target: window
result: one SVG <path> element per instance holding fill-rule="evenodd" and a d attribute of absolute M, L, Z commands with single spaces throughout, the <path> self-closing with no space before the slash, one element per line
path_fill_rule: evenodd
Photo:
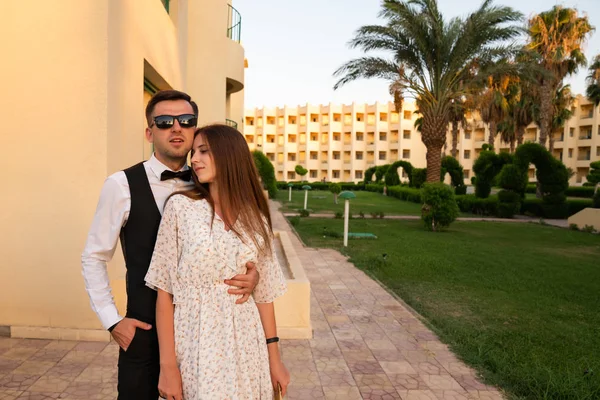
<path fill-rule="evenodd" d="M 387 155 L 386 151 L 379 151 L 379 152 L 378 156 L 379 160 L 386 160 L 387 156 Z"/>
<path fill-rule="evenodd" d="M 318 134 L 316 132 L 312 132 L 310 135 L 310 140 L 313 141 L 318 141 Z"/>
<path fill-rule="evenodd" d="M 332 172 L 334 180 L 335 179 L 339 179 L 340 177 L 340 171 L 338 170 L 333 170 Z"/>
<path fill-rule="evenodd" d="M 406 159 L 410 158 L 410 149 L 407 149 L 403 150 L 403 158 Z"/>
<path fill-rule="evenodd" d="M 295 125 L 296 123 L 296 116 L 288 116 L 288 124 L 290 124 Z"/>
<path fill-rule="evenodd" d="M 404 111 L 403 117 L 405 120 L 409 120 L 412 119 L 412 112 L 410 111 Z"/>
<path fill-rule="evenodd" d="M 275 117 L 271 116 L 267 116 L 266 119 L 267 122 L 265 122 L 269 125 L 275 125 Z"/>
<path fill-rule="evenodd" d="M 465 141 L 466 140 L 470 140 L 471 138 L 471 132 L 470 130 L 466 130 L 464 134 Z"/>
<path fill-rule="evenodd" d="M 302 126 L 306 125 L 306 116 L 305 114 L 301 114 L 300 117 L 300 125 L 302 125 Z"/>
<path fill-rule="evenodd" d="M 357 151 L 356 154 L 356 160 L 363 160 L 363 156 L 364 156 L 362 151 Z"/>
<path fill-rule="evenodd" d="M 295 172 L 293 171 L 289 171 L 288 170 L 287 175 L 288 180 L 294 180 L 295 178 Z"/>
<path fill-rule="evenodd" d="M 363 133 L 361 132 L 356 132 L 356 140 L 359 141 L 363 141 L 364 139 Z"/>
<path fill-rule="evenodd" d="M 383 122 L 387 122 L 387 113 L 383 112 L 380 113 L 379 121 Z"/>
<path fill-rule="evenodd" d="M 574 128 L 570 128 L 569 135 L 570 137 L 574 137 L 574 133 L 575 129 Z"/>
<path fill-rule="evenodd" d="M 310 154 L 310 159 L 313 160 L 317 160 L 318 158 L 318 153 L 315 151 L 311 151 Z"/>
<path fill-rule="evenodd" d="M 288 143 L 296 143 L 296 135 L 294 134 L 288 134 Z"/>
<path fill-rule="evenodd" d="M 568 150 L 568 158 L 572 158 L 573 156 L 573 149 L 571 148 L 569 149 Z"/>
<path fill-rule="evenodd" d="M 332 156 L 334 160 L 340 160 L 341 158 L 341 153 L 338 151 L 333 151 Z"/>
<path fill-rule="evenodd" d="M 318 115 L 316 114 L 310 114 L 310 121 L 314 123 L 318 123 Z"/>
<path fill-rule="evenodd" d="M 288 161 L 296 161 L 296 154 L 294 153 L 288 153 Z"/>
<path fill-rule="evenodd" d="M 364 114 L 362 113 L 357 113 L 356 116 L 356 121 L 359 122 L 363 122 L 364 120 Z"/>
<path fill-rule="evenodd" d="M 380 132 L 379 135 L 379 140 L 382 141 L 386 141 L 387 139 L 387 132 Z"/>
<path fill-rule="evenodd" d="M 340 141 L 341 139 L 341 133 L 337 132 L 334 132 L 333 135 L 333 141 Z"/>
<path fill-rule="evenodd" d="M 316 179 L 318 175 L 318 171 L 316 170 L 310 170 L 310 178 L 312 178 Z"/>
<path fill-rule="evenodd" d="M 411 131 L 409 130 L 404 130 L 403 133 L 403 139 L 410 139 L 411 137 Z"/>
<path fill-rule="evenodd" d="M 470 179 L 470 170 L 463 170 L 463 174 L 465 179 Z"/>
<path fill-rule="evenodd" d="M 255 125 L 254 124 L 254 118 L 252 117 L 246 117 L 245 120 L 245 124 L 251 126 Z"/>
<path fill-rule="evenodd" d="M 361 170 L 359 171 L 355 171 L 355 179 L 363 179 L 363 171 Z"/>
<path fill-rule="evenodd" d="M 471 154 L 470 150 L 464 150 L 464 159 L 470 159 L 470 152 Z"/>

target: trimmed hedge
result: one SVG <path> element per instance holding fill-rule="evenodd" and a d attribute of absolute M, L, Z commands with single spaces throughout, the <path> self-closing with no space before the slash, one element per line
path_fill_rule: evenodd
<path fill-rule="evenodd" d="M 454 197 L 461 212 L 470 213 L 483 216 L 493 216 L 497 215 L 499 201 L 497 196 L 490 196 L 486 198 L 481 198 L 469 193 L 468 195 L 458 195 Z"/>
<path fill-rule="evenodd" d="M 412 202 L 416 203 L 421 204 L 421 190 L 404 186 L 394 186 L 388 188 L 388 196 L 394 197 L 400 200 Z"/>
<path fill-rule="evenodd" d="M 292 190 L 302 190 L 302 186 L 307 185 L 311 186 L 312 190 L 318 190 L 329 191 L 330 182 L 325 183 L 320 181 L 314 182 L 293 182 L 277 181 L 276 185 L 278 189 L 287 190 L 288 188 L 288 183 L 293 183 Z M 345 190 L 349 190 L 356 191 L 365 190 L 363 182 L 357 184 L 350 182 L 342 182 L 338 183 L 341 187 L 343 192 Z"/>
<path fill-rule="evenodd" d="M 557 211 L 554 207 L 548 207 L 542 199 L 536 199 L 525 199 L 521 205 L 521 214 L 553 219 L 565 219 L 573 215 L 586 208 L 592 207 L 592 199 L 575 199 L 577 200 L 569 199 L 567 200 L 564 207 Z"/>
<path fill-rule="evenodd" d="M 566 197 L 590 198 L 592 198 L 594 194 L 594 186 L 570 186 L 565 192 Z M 529 184 L 526 189 L 526 193 L 530 193 L 535 194 L 536 192 L 536 184 Z"/>

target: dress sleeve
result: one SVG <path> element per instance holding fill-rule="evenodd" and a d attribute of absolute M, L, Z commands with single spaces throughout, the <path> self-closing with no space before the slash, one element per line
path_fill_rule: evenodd
<path fill-rule="evenodd" d="M 165 206 L 158 232 L 153 254 L 149 268 L 145 277 L 146 285 L 155 290 L 160 289 L 174 295 L 176 283 L 176 272 L 178 264 L 179 245 L 178 240 L 177 196 L 170 198 Z"/>
<path fill-rule="evenodd" d="M 253 292 L 253 297 L 256 303 L 271 303 L 277 298 L 283 295 L 287 290 L 287 284 L 280 265 L 274 252 L 274 244 L 271 238 L 271 251 L 267 255 L 260 257 L 259 255 L 256 265 L 257 270 L 259 274 L 259 281 Z"/>

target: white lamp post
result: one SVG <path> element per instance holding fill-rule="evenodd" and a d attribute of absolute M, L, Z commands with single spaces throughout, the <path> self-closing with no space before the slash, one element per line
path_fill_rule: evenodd
<path fill-rule="evenodd" d="M 344 237 L 343 241 L 344 247 L 347 247 L 348 239 L 348 233 L 349 215 L 350 199 L 355 198 L 356 198 L 355 194 L 353 192 L 349 191 L 344 191 L 340 193 L 338 197 L 339 197 L 345 200 L 344 217 Z"/>
<path fill-rule="evenodd" d="M 292 183 L 288 183 L 289 193 L 289 200 L 287 201 L 291 202 L 292 193 L 292 189 L 293 185 Z"/>
<path fill-rule="evenodd" d="M 307 185 L 305 185 L 301 188 L 305 190 L 304 208 L 306 211 L 307 207 L 308 191 L 309 190 L 311 190 L 311 186 Z"/>

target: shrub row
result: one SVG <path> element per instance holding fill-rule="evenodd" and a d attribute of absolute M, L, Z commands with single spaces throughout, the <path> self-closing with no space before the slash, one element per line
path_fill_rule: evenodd
<path fill-rule="evenodd" d="M 303 185 L 309 185 L 312 190 L 320 190 L 329 191 L 329 182 L 324 183 L 319 181 L 317 182 L 292 182 L 278 181 L 276 184 L 278 189 L 288 189 L 288 183 L 292 183 L 292 190 L 302 190 Z M 348 190 L 357 191 L 364 190 L 364 184 L 361 182 L 356 184 L 352 182 L 344 182 L 339 184 L 341 187 L 342 191 Z"/>
<path fill-rule="evenodd" d="M 565 195 L 568 197 L 592 198 L 594 194 L 594 186 L 571 186 L 565 191 Z M 528 184 L 525 192 L 536 194 L 536 184 Z"/>

